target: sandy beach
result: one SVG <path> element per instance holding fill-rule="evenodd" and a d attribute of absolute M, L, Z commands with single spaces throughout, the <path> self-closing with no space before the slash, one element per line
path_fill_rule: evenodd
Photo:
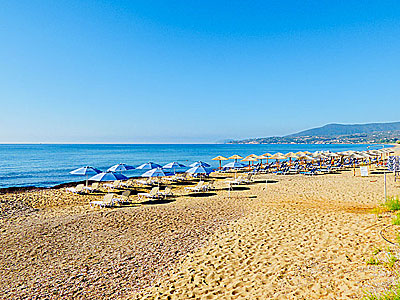
<path fill-rule="evenodd" d="M 397 281 L 397 263 L 389 267 L 384 263 L 393 255 L 399 255 L 398 247 L 384 240 L 381 234 L 390 223 L 394 213 L 386 212 L 373 213 L 374 208 L 379 207 L 384 200 L 383 175 L 378 172 L 367 177 L 361 177 L 358 169 L 355 177 L 350 169 L 341 173 L 306 177 L 302 175 L 278 176 L 274 174 L 257 175 L 254 183 L 238 187 L 229 193 L 223 178 L 216 181 L 216 192 L 188 196 L 180 186 L 173 189 L 177 197 L 170 201 L 138 204 L 134 195 L 131 204 L 115 208 L 89 209 L 89 201 L 100 199 L 103 195 L 70 195 L 60 188 L 0 195 L 1 203 L 0 226 L 1 232 L 0 275 L 2 279 L 0 289 L 4 298 L 91 299 L 105 298 L 114 299 L 359 299 L 367 292 L 381 292 Z M 390 173 L 387 177 L 388 195 L 400 195 L 400 183 Z M 367 263 L 372 256 L 383 262 L 374 266 Z M 396 242 L 393 231 L 386 234 L 389 241 Z"/>

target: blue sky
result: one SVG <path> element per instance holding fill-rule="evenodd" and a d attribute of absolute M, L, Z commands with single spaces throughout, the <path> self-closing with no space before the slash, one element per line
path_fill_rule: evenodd
<path fill-rule="evenodd" d="M 0 142 L 155 143 L 206 143 L 226 139 L 282 135 L 330 123 L 356 123 L 400 121 L 400 3 L 396 1 L 135 1 L 19 1 L 0 2 Z"/>

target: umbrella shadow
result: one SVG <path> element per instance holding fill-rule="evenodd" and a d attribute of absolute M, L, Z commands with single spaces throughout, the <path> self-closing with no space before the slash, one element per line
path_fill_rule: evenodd
<path fill-rule="evenodd" d="M 250 188 L 245 186 L 232 186 L 231 189 L 231 191 L 245 191 L 250 190 Z M 224 188 L 224 190 L 229 191 L 229 188 Z"/>
<path fill-rule="evenodd" d="M 201 192 L 197 193 L 191 193 L 186 196 L 193 197 L 208 197 L 217 195 L 217 193 L 213 192 Z"/>
<path fill-rule="evenodd" d="M 153 205 L 164 204 L 168 204 L 176 201 L 177 200 L 173 199 L 169 198 L 171 199 L 163 199 L 149 200 L 142 202 L 136 204 L 147 205 Z"/>
<path fill-rule="evenodd" d="M 394 173 L 390 171 L 386 171 L 382 170 L 380 171 L 371 171 L 370 174 L 379 175 L 387 173 L 386 174 Z"/>

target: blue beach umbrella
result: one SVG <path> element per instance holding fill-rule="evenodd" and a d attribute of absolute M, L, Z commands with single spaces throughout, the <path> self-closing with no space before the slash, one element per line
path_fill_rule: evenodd
<path fill-rule="evenodd" d="M 90 178 L 89 180 L 98 181 L 109 181 L 122 180 L 126 180 L 129 178 L 120 173 L 108 172 L 102 172 Z"/>
<path fill-rule="evenodd" d="M 175 170 L 177 168 L 187 168 L 186 166 L 177 162 L 172 162 L 170 163 L 169 163 L 163 166 L 163 169 L 173 169 L 173 173 L 175 174 L 176 173 Z"/>
<path fill-rule="evenodd" d="M 245 165 L 239 162 L 235 161 L 233 162 L 231 162 L 224 165 L 223 168 L 231 168 L 236 169 L 245 167 Z"/>
<path fill-rule="evenodd" d="M 211 168 L 202 166 L 198 165 L 200 166 L 195 166 L 186 171 L 186 173 L 194 175 L 195 174 L 202 174 L 207 175 L 214 171 Z"/>
<path fill-rule="evenodd" d="M 236 177 L 236 173 L 237 173 L 236 171 L 237 169 L 245 167 L 245 165 L 239 162 L 235 161 L 233 162 L 231 162 L 224 165 L 223 168 L 227 168 L 234 169 L 235 171 L 235 179 Z"/>
<path fill-rule="evenodd" d="M 142 174 L 141 176 L 144 177 L 150 177 L 148 178 L 154 177 L 158 177 L 159 179 L 164 176 L 167 176 L 165 172 L 160 168 L 156 168 L 149 170 Z M 160 180 L 158 181 L 158 185 L 159 187 Z"/>
<path fill-rule="evenodd" d="M 183 167 L 184 169 L 186 166 L 177 162 L 172 162 L 170 163 L 169 163 L 163 166 L 163 169 L 181 168 Z"/>
<path fill-rule="evenodd" d="M 207 168 L 210 168 L 211 166 L 207 163 L 200 161 L 198 161 L 193 163 L 189 166 L 191 167 L 195 167 L 200 166 Z"/>
<path fill-rule="evenodd" d="M 144 177 L 161 177 L 166 176 L 165 172 L 160 168 L 155 168 L 150 170 L 149 170 L 142 174 L 141 176 Z"/>
<path fill-rule="evenodd" d="M 143 164 L 137 167 L 136 169 L 143 170 L 149 170 L 157 168 L 161 168 L 162 166 L 158 164 L 152 162 L 148 162 L 148 163 Z"/>
<path fill-rule="evenodd" d="M 135 169 L 135 167 L 128 165 L 124 163 L 120 163 L 120 164 L 115 165 L 111 167 L 106 171 L 109 172 L 114 172 L 121 171 L 119 172 L 131 170 Z"/>
<path fill-rule="evenodd" d="M 84 166 L 86 167 L 82 167 L 69 172 L 69 174 L 74 175 L 86 176 L 86 187 L 88 184 L 88 175 L 92 175 L 101 173 L 102 171 L 93 167 L 89 166 Z"/>

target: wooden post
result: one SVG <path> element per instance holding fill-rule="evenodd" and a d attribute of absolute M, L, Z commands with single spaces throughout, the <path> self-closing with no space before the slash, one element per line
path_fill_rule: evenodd
<path fill-rule="evenodd" d="M 387 191 L 386 176 L 386 172 L 384 172 L 384 191 L 385 203 L 387 199 Z"/>

